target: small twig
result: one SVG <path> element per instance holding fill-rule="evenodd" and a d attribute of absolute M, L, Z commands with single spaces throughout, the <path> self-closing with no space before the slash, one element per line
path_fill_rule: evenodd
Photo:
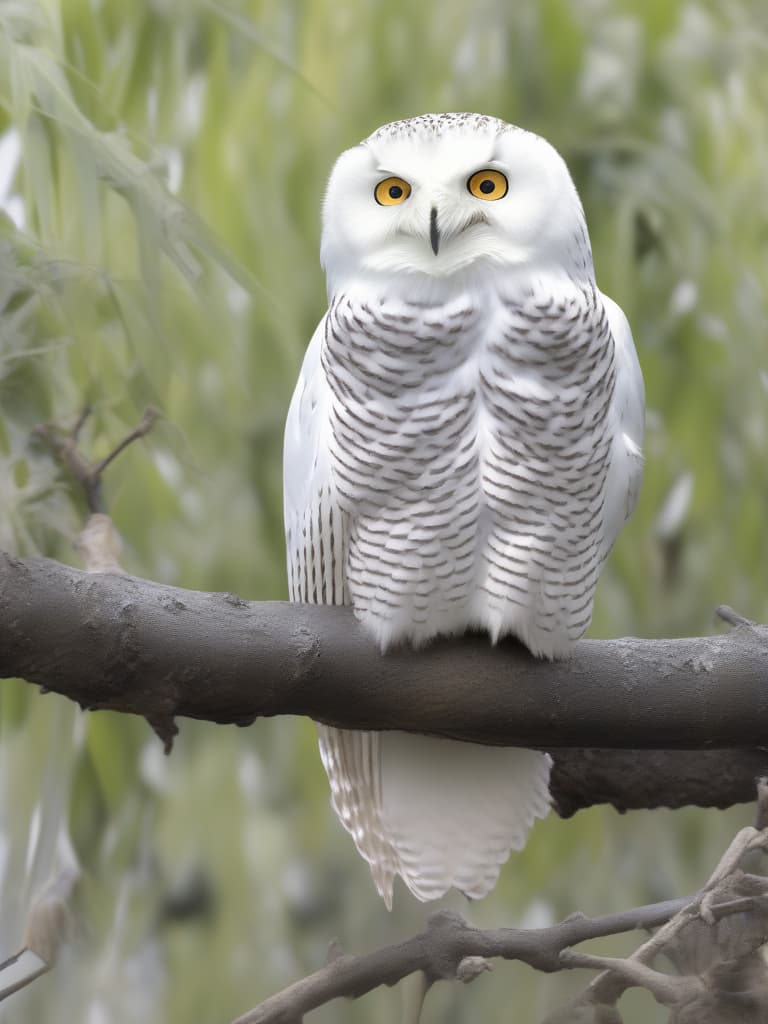
<path fill-rule="evenodd" d="M 700 979 L 692 977 L 666 974 L 655 970 L 635 958 L 620 958 L 596 956 L 568 950 L 560 954 L 563 967 L 593 969 L 608 971 L 619 976 L 630 986 L 642 987 L 649 991 L 660 1004 L 673 1008 L 685 999 L 689 999 L 703 991 L 704 985 Z"/>
<path fill-rule="evenodd" d="M 74 426 L 68 431 L 51 424 L 42 424 L 36 427 L 34 433 L 45 441 L 60 461 L 83 489 L 88 509 L 91 514 L 102 514 L 106 512 L 102 491 L 102 474 L 109 464 L 127 447 L 136 440 L 146 435 L 152 428 L 159 414 L 152 406 L 145 410 L 141 422 L 106 456 L 97 463 L 92 463 L 87 460 L 79 448 L 79 439 L 83 426 L 92 410 L 87 405 L 80 414 Z"/>
<path fill-rule="evenodd" d="M 58 460 L 82 487 L 88 509 L 91 514 L 104 513 L 105 509 L 102 494 L 100 477 L 93 475 L 91 465 L 78 448 L 77 439 L 90 410 L 86 407 L 80 415 L 72 431 L 65 431 L 53 424 L 41 424 L 34 428 L 33 433 L 45 441 Z"/>
<path fill-rule="evenodd" d="M 427 995 L 432 986 L 432 982 L 424 972 L 419 971 L 405 978 L 401 986 L 401 997 L 402 1001 L 401 1024 L 420 1024 Z M 459 975 L 461 964 L 457 970 L 457 978 Z"/>
<path fill-rule="evenodd" d="M 122 451 L 132 443 L 149 433 L 160 414 L 154 407 L 148 407 L 144 412 L 141 422 L 106 456 L 92 467 L 92 474 L 98 477 Z"/>
<path fill-rule="evenodd" d="M 82 488 L 90 516 L 79 536 L 77 544 L 87 571 L 93 573 L 122 572 L 120 565 L 121 542 L 119 534 L 107 513 L 103 496 L 102 481 L 104 470 L 129 445 L 150 431 L 159 414 L 156 410 L 150 407 L 145 410 L 141 421 L 114 449 L 98 462 L 92 463 L 84 456 L 79 447 L 79 440 L 82 429 L 91 411 L 90 406 L 85 406 L 72 429 L 66 430 L 50 424 L 42 424 L 35 428 L 35 433 L 45 441 L 58 459 Z"/>
<path fill-rule="evenodd" d="M 89 405 L 85 405 L 81 411 L 75 424 L 70 433 L 71 439 L 75 442 L 79 441 L 79 436 L 84 425 L 92 412 L 92 407 Z"/>
<path fill-rule="evenodd" d="M 79 878 L 79 871 L 73 867 L 68 867 L 55 876 L 43 890 L 32 905 L 27 920 L 22 949 L 16 954 L 0 964 L 0 1002 L 31 983 L 55 965 L 59 952 L 72 931 L 70 904 L 73 892 Z"/>
<path fill-rule="evenodd" d="M 710 924 L 714 923 L 711 913 L 711 907 L 717 887 L 736 870 L 747 852 L 754 848 L 755 842 L 761 840 L 761 833 L 751 826 L 747 826 L 738 832 L 721 858 L 704 887 L 698 910 L 702 917 Z"/>
<path fill-rule="evenodd" d="M 581 996 L 568 1005 L 571 1012 L 586 1006 L 613 1006 L 628 987 L 639 984 L 649 989 L 659 1002 L 668 1006 L 677 1006 L 701 994 L 704 985 L 698 977 L 660 975 L 661 979 L 673 979 L 668 982 L 655 977 L 659 972 L 646 973 L 657 955 L 665 951 L 678 937 L 681 931 L 699 918 L 710 927 L 725 916 L 753 911 L 764 906 L 766 900 L 754 896 L 732 899 L 722 899 L 721 894 L 735 875 L 743 858 L 752 850 L 765 849 L 768 842 L 768 830 L 759 830 L 750 826 L 741 829 L 733 839 L 719 861 L 702 890 L 661 927 L 627 959 L 613 962 L 605 958 L 604 971 L 592 980 Z M 598 959 L 566 951 L 560 957 L 563 967 L 599 967 Z M 762 805 L 768 797 L 765 779 L 758 782 L 758 805 Z M 547 1020 L 562 1020 L 562 1010 Z"/>
<path fill-rule="evenodd" d="M 764 776 L 757 779 L 757 803 L 755 821 L 755 828 L 760 831 L 768 830 L 768 778 Z"/>
<path fill-rule="evenodd" d="M 728 916 L 739 913 L 747 913 L 755 909 L 757 906 L 768 907 L 768 897 L 764 896 L 743 896 L 729 900 L 725 900 L 714 905 L 711 909 L 715 922 L 724 916 Z"/>
<path fill-rule="evenodd" d="M 31 950 L 24 948 L 17 953 L 0 964 L 0 1002 L 19 991 L 50 970 L 51 965 L 47 963 Z"/>
<path fill-rule="evenodd" d="M 727 605 L 721 605 L 716 608 L 715 614 L 723 621 L 735 627 L 744 627 L 754 628 L 755 624 L 754 622 L 740 615 Z"/>

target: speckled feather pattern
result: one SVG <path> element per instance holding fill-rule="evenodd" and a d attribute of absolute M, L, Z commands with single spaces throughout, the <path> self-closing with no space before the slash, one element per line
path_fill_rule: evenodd
<path fill-rule="evenodd" d="M 505 266 L 502 255 L 479 259 L 462 272 L 444 274 L 355 272 L 331 287 L 329 308 L 310 344 L 288 417 L 285 456 L 285 504 L 290 594 L 292 600 L 349 604 L 384 652 L 395 643 L 424 644 L 436 636 L 480 628 L 494 641 L 508 633 L 519 637 L 535 655 L 563 657 L 588 627 L 599 570 L 618 532 L 634 506 L 641 472 L 642 380 L 624 315 L 595 286 L 586 227 L 566 172 L 572 195 L 570 230 L 558 248 L 558 259 Z M 419 899 L 433 899 L 454 887 L 475 898 L 488 893 L 511 849 L 521 849 L 534 819 L 548 813 L 549 757 L 538 752 L 487 747 L 401 733 L 352 732 L 319 726 L 321 756 L 330 781 L 332 805 L 363 856 L 388 907 L 397 873 Z M 520 137 L 540 161 L 543 140 L 483 114 L 426 115 L 382 127 L 367 140 L 378 160 L 405 152 L 467 135 Z"/>
<path fill-rule="evenodd" d="M 451 112 L 436 114 L 427 114 L 395 121 L 382 126 L 369 136 L 365 141 L 372 143 L 390 140 L 411 140 L 415 142 L 422 142 L 455 132 L 488 133 L 498 135 L 503 133 L 524 130 L 491 116 L 467 112 Z"/>
<path fill-rule="evenodd" d="M 420 644 L 439 634 L 465 631 L 469 625 L 487 629 L 493 639 L 510 632 L 520 637 L 535 654 L 551 657 L 564 653 L 587 629 L 603 548 L 603 502 L 611 442 L 608 419 L 615 377 L 611 331 L 595 289 L 560 285 L 556 291 L 541 284 L 522 298 L 490 290 L 484 296 L 462 293 L 436 305 L 417 305 L 390 296 L 339 295 L 326 318 L 321 362 L 333 395 L 331 457 L 341 510 L 348 515 L 349 532 L 346 579 L 355 612 L 377 634 L 383 647 L 406 638 Z"/>

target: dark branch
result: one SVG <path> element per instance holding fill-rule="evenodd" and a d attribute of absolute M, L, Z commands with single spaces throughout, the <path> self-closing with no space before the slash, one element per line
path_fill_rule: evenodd
<path fill-rule="evenodd" d="M 129 445 L 147 435 L 160 415 L 156 409 L 148 407 L 145 411 L 139 424 L 123 438 L 113 450 L 91 468 L 91 476 L 100 477 L 104 471 Z"/>
<path fill-rule="evenodd" d="M 393 985 L 411 973 L 422 972 L 426 988 L 439 980 L 473 981 L 493 959 L 519 960 L 544 973 L 577 968 L 603 970 L 582 995 L 548 1016 L 546 1024 L 571 1024 L 575 1021 L 620 1020 L 615 1004 L 627 987 L 639 985 L 649 990 L 658 1002 L 672 1010 L 674 1022 L 725 1024 L 723 1010 L 748 975 L 759 988 L 765 988 L 766 964 L 755 962 L 768 930 L 768 878 L 744 874 L 738 866 L 749 852 L 767 849 L 768 831 L 747 827 L 737 834 L 701 891 L 693 896 L 594 918 L 576 914 L 553 926 L 537 929 L 475 929 L 451 911 L 433 915 L 425 931 L 407 940 L 361 956 L 345 956 L 337 952 L 323 968 L 274 995 L 237 1019 L 233 1024 L 299 1024 L 310 1011 L 340 997 L 357 998 L 381 985 Z M 573 947 L 588 940 L 638 929 L 659 929 L 628 958 L 606 958 L 575 951 Z M 740 1016 L 727 1016 L 727 1021 L 754 1024 L 765 1020 L 768 997 L 756 1004 L 739 1003 Z M 676 973 L 660 972 L 653 963 L 663 953 L 676 969 Z M 766 803 L 763 784 L 759 801 Z"/>
<path fill-rule="evenodd" d="M 543 1024 L 572 1024 L 576 1022 L 620 1021 L 615 1004 L 628 987 L 639 985 L 650 991 L 659 1003 L 673 1010 L 669 1024 L 762 1024 L 768 1017 L 768 971 L 760 953 L 768 934 L 768 878 L 744 873 L 739 866 L 748 854 L 768 848 L 768 830 L 746 826 L 737 833 L 699 894 L 627 958 L 603 958 L 567 950 L 559 955 L 563 968 L 605 968 L 578 997 L 548 1016 Z M 758 820 L 764 818 L 768 796 L 765 779 L 758 780 Z M 661 973 L 652 966 L 661 953 L 677 973 Z"/>
<path fill-rule="evenodd" d="M 561 749 L 552 752 L 555 760 L 550 787 L 558 814 L 565 818 L 592 804 L 607 803 L 622 812 L 634 809 L 663 807 L 676 808 L 688 805 L 723 808 L 753 799 L 755 779 L 768 769 L 768 756 L 764 748 L 693 750 L 645 750 Z"/>
<path fill-rule="evenodd" d="M 534 659 L 517 643 L 504 642 L 493 648 L 482 635 L 437 643 L 423 650 L 396 650 L 382 656 L 347 609 L 272 602 L 250 603 L 232 595 L 192 592 L 122 575 L 84 573 L 51 561 L 0 556 L 0 677 L 20 677 L 78 701 L 84 707 L 134 713 L 169 727 L 176 715 L 245 726 L 259 716 L 302 715 L 343 727 L 410 730 L 484 743 L 535 746 L 557 752 L 553 792 L 564 815 L 595 802 L 609 802 L 621 809 L 698 803 L 715 807 L 753 799 L 753 781 L 768 761 L 761 745 L 768 733 L 768 628 L 740 625 L 728 634 L 702 639 L 583 641 L 568 661 L 549 663 Z"/>
<path fill-rule="evenodd" d="M 576 914 L 549 928 L 479 930 L 468 925 L 459 915 L 452 912 L 440 912 L 430 918 L 425 931 L 407 940 L 360 956 L 338 955 L 317 972 L 295 983 L 237 1019 L 233 1024 L 287 1024 L 301 1020 L 304 1014 L 338 997 L 359 997 L 381 985 L 392 986 L 411 973 L 422 970 L 430 982 L 456 979 L 462 961 L 468 957 L 497 958 L 522 961 L 541 971 L 554 972 L 563 968 L 560 956 L 563 950 L 591 938 L 656 927 L 664 923 L 690 903 L 691 898 L 682 898 L 595 918 Z"/>

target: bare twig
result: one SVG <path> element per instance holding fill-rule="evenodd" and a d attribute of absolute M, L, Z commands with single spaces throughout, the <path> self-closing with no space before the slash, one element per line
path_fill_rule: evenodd
<path fill-rule="evenodd" d="M 151 407 L 146 409 L 139 425 L 126 436 L 111 452 L 97 463 L 91 463 L 80 450 L 79 441 L 83 426 L 91 413 L 91 407 L 85 406 L 74 425 L 69 431 L 53 424 L 41 424 L 35 428 L 35 434 L 45 441 L 65 468 L 82 487 L 90 515 L 106 513 L 102 490 L 102 474 L 107 467 L 128 445 L 147 434 L 160 414 Z"/>
<path fill-rule="evenodd" d="M 762 832 L 768 829 L 768 777 L 762 776 L 756 780 L 757 790 L 757 801 L 755 821 L 755 829 Z"/>
<path fill-rule="evenodd" d="M 561 955 L 561 964 L 567 968 L 579 968 L 608 971 L 622 979 L 626 987 L 636 986 L 646 988 L 660 1004 L 673 1008 L 683 1000 L 689 1000 L 704 990 L 704 982 L 697 977 L 669 975 L 655 970 L 648 966 L 641 960 L 634 957 L 620 958 L 599 956 L 566 950 Z"/>
<path fill-rule="evenodd" d="M 381 985 L 391 986 L 412 973 L 422 971 L 430 982 L 457 979 L 467 958 L 519 960 L 545 972 L 561 970 L 560 954 L 562 950 L 588 939 L 658 926 L 691 902 L 691 897 L 641 907 L 596 918 L 574 915 L 553 926 L 539 929 L 508 929 L 482 930 L 471 927 L 456 913 L 442 912 L 431 916 L 425 931 L 407 940 L 361 956 L 344 955 L 336 958 L 313 974 L 295 983 L 237 1019 L 233 1024 L 287 1024 L 300 1021 L 307 1012 L 340 997 L 359 997 Z"/>
<path fill-rule="evenodd" d="M 401 986 L 401 1024 L 421 1024 L 421 1018 L 427 995 L 433 984 L 433 979 L 429 978 L 423 971 L 416 971 L 404 980 Z M 461 980 L 466 980 L 461 977 L 461 963 L 457 969 L 457 977 Z"/>
<path fill-rule="evenodd" d="M 721 605 L 716 608 L 716 615 L 723 621 L 735 627 L 754 627 L 755 623 L 737 613 L 730 607 L 726 605 Z"/>
<path fill-rule="evenodd" d="M 73 442 L 78 443 L 82 429 L 93 411 L 91 405 L 85 405 L 82 409 L 74 425 L 71 430 L 70 435 Z"/>
<path fill-rule="evenodd" d="M 59 461 L 82 488 L 88 509 L 91 514 L 105 512 L 100 477 L 92 475 L 92 466 L 79 449 L 77 440 L 90 410 L 85 409 L 71 431 L 66 431 L 52 424 L 40 424 L 34 429 L 34 434 L 45 442 Z"/>
<path fill-rule="evenodd" d="M 160 415 L 158 411 L 152 407 L 148 407 L 145 411 L 139 424 L 106 456 L 92 467 L 92 475 L 101 476 L 104 471 L 119 454 L 133 442 L 147 435 Z"/>
<path fill-rule="evenodd" d="M 683 1011 L 691 1021 L 717 1020 L 719 988 L 713 983 L 726 963 L 736 970 L 768 939 L 768 881 L 760 876 L 743 875 L 738 867 L 750 851 L 767 848 L 768 831 L 748 827 L 739 831 L 719 861 L 703 889 L 628 958 L 603 958 L 566 950 L 560 955 L 562 966 L 568 968 L 603 968 L 603 972 L 592 980 L 586 990 L 566 1007 L 549 1016 L 544 1024 L 558 1024 L 570 1018 L 583 1019 L 583 1011 L 588 1007 L 600 1008 L 601 1012 L 614 1007 L 623 992 L 630 986 L 642 986 L 652 993 L 657 1001 L 675 1012 L 674 1020 L 681 1019 Z M 709 962 L 676 975 L 664 974 L 650 967 L 662 952 L 682 966 L 702 957 L 704 949 Z M 717 922 L 734 915 L 740 915 L 751 924 L 739 926 L 736 937 L 728 933 L 718 934 Z M 761 1009 L 751 1016 L 746 1008 L 743 1024 L 762 1021 Z M 766 801 L 766 784 L 761 779 L 758 787 L 760 807 Z M 701 942 L 705 929 L 708 942 Z"/>
<path fill-rule="evenodd" d="M 42 424 L 35 428 L 35 433 L 46 442 L 60 462 L 82 488 L 89 514 L 88 521 L 80 534 L 76 545 L 82 556 L 86 571 L 94 573 L 122 572 L 119 560 L 122 547 L 119 534 L 106 510 L 102 482 L 103 472 L 112 461 L 134 441 L 145 436 L 151 429 L 160 413 L 150 407 L 145 410 L 141 421 L 114 449 L 98 462 L 92 464 L 82 453 L 79 442 L 82 429 L 91 412 L 90 406 L 85 406 L 73 427 L 69 430 L 50 424 Z"/>
<path fill-rule="evenodd" d="M 60 949 L 69 936 L 71 929 L 70 902 L 74 888 L 79 878 L 79 871 L 72 865 L 60 871 L 49 883 L 34 902 L 28 917 L 21 951 L 0 964 L 0 1002 L 31 983 L 54 966 Z"/>

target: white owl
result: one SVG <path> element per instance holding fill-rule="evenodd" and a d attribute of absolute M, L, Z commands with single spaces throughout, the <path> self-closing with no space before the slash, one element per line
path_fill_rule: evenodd
<path fill-rule="evenodd" d="M 588 628 L 600 568 L 636 501 L 642 471 L 643 383 L 628 323 L 620 308 L 597 289 L 583 209 L 564 161 L 546 140 L 495 118 L 464 113 L 426 115 L 386 125 L 340 156 L 331 174 L 324 206 L 321 254 L 330 306 L 311 340 L 288 414 L 284 459 L 285 516 L 290 594 L 292 601 L 350 605 L 384 652 L 390 645 L 483 629 L 493 641 L 509 633 L 521 639 L 535 656 L 564 656 Z M 319 726 L 320 752 L 330 781 L 333 807 L 367 862 L 388 907 L 396 873 L 420 900 L 437 898 L 453 887 L 476 899 L 491 890 L 511 849 L 521 849 L 534 819 L 548 814 L 550 760 L 543 752 L 489 747 L 396 732 L 355 732 Z"/>

